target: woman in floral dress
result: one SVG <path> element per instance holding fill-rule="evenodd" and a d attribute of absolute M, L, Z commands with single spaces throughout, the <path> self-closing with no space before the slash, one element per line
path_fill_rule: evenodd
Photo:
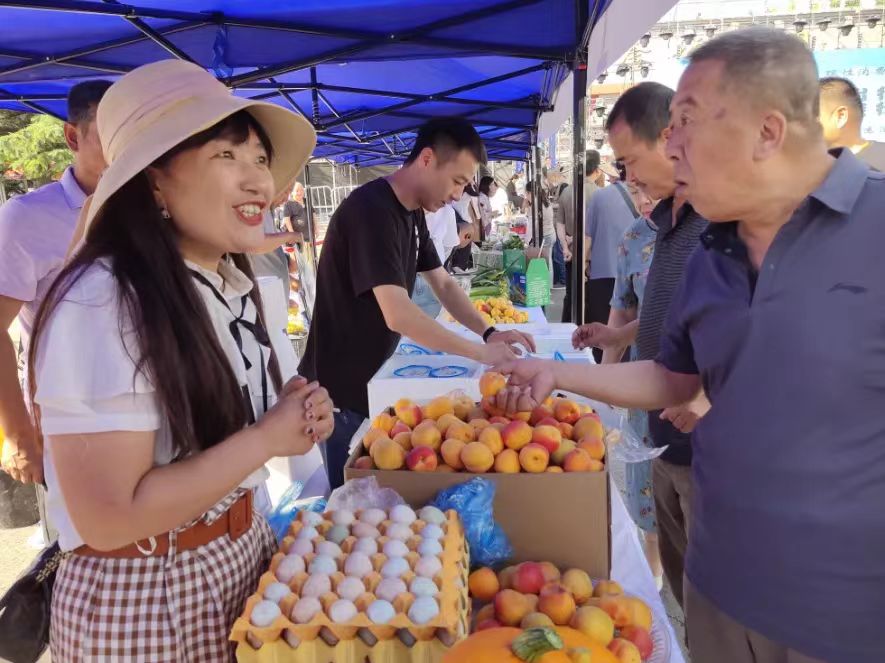
<path fill-rule="evenodd" d="M 641 215 L 626 231 L 618 248 L 618 265 L 608 325 L 612 327 L 622 327 L 639 319 L 645 287 L 653 255 L 657 229 L 648 217 L 653 206 L 650 200 L 642 193 L 631 187 L 631 195 Z M 627 503 L 631 516 L 645 535 L 645 550 L 647 559 L 660 589 L 662 578 L 662 570 L 658 545 L 652 485 L 651 462 L 625 463 Z M 631 428 L 646 446 L 652 447 L 648 429 L 647 414 L 644 410 L 628 410 L 628 421 Z M 605 349 L 602 363 L 612 363 L 622 360 L 617 350 Z M 635 346 L 628 349 L 631 360 L 635 358 Z"/>

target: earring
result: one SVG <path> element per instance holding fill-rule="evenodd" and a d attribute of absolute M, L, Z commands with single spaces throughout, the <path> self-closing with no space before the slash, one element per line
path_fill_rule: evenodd
<path fill-rule="evenodd" d="M 168 210 L 165 207 L 161 209 L 161 216 L 164 220 L 168 220 L 171 219 L 171 215 Z"/>

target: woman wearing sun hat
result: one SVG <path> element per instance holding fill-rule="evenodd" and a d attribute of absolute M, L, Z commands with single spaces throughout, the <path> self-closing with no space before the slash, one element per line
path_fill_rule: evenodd
<path fill-rule="evenodd" d="M 263 323 L 261 302 L 245 255 L 265 243 L 262 216 L 274 197 L 296 177 L 315 146 L 315 134 L 307 121 L 279 106 L 236 98 L 204 69 L 183 61 L 164 61 L 140 67 L 120 79 L 107 92 L 96 113 L 99 133 L 108 164 L 85 216 L 86 236 L 54 284 L 37 318 L 30 355 L 30 389 L 44 441 L 48 504 L 62 550 L 70 552 L 58 569 L 52 601 L 51 644 L 53 661 L 230 661 L 229 629 L 273 553 L 274 539 L 265 521 L 252 509 L 252 490 L 263 482 L 270 457 L 304 455 L 332 432 L 332 405 L 325 390 L 296 377 L 284 383 Z"/>

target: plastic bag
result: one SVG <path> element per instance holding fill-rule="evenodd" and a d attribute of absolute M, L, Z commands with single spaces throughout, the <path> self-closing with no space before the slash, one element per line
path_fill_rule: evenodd
<path fill-rule="evenodd" d="M 379 487 L 375 476 L 350 480 L 330 494 L 327 507 L 330 511 L 346 509 L 352 511 L 370 508 L 378 508 L 388 511 L 396 505 L 405 504 L 405 500 L 393 489 Z"/>
<path fill-rule="evenodd" d="M 496 487 L 494 483 L 480 477 L 476 477 L 465 483 L 456 485 L 441 491 L 431 504 L 442 510 L 453 509 L 459 513 L 465 528 L 465 534 L 470 550 L 471 564 L 478 566 L 492 566 L 503 562 L 513 556 L 513 549 L 508 538 L 499 524 L 494 521 L 493 505 Z"/>
<path fill-rule="evenodd" d="M 651 460 L 662 455 L 668 447 L 650 447 L 645 444 L 629 423 L 626 410 L 621 410 L 619 414 L 619 429 L 610 429 L 606 436 L 606 442 L 613 459 L 627 463 L 637 463 Z"/>
<path fill-rule="evenodd" d="M 298 499 L 305 485 L 301 482 L 295 480 L 283 494 L 278 504 L 266 518 L 278 542 L 282 540 L 288 531 L 290 525 L 300 511 L 315 511 L 321 513 L 325 510 L 326 503 L 324 498 L 318 497 Z"/>

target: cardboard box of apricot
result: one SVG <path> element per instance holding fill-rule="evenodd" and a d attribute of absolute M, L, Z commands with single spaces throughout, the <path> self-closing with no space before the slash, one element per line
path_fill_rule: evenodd
<path fill-rule="evenodd" d="M 531 412 L 518 413 L 511 421 L 495 408 L 491 395 L 505 385 L 503 376 L 488 372 L 479 380 L 483 401 L 475 404 L 468 396 L 440 397 L 422 405 L 404 398 L 376 417 L 361 444 L 355 447 L 344 469 L 345 479 L 374 476 L 380 485 L 396 490 L 413 508 L 429 503 L 442 490 L 480 475 L 496 483 L 495 517 L 510 538 L 517 562 L 544 559 L 564 568 L 582 568 L 595 578 L 609 578 L 611 565 L 610 498 L 604 429 L 598 416 L 589 406 L 555 396 Z"/>

